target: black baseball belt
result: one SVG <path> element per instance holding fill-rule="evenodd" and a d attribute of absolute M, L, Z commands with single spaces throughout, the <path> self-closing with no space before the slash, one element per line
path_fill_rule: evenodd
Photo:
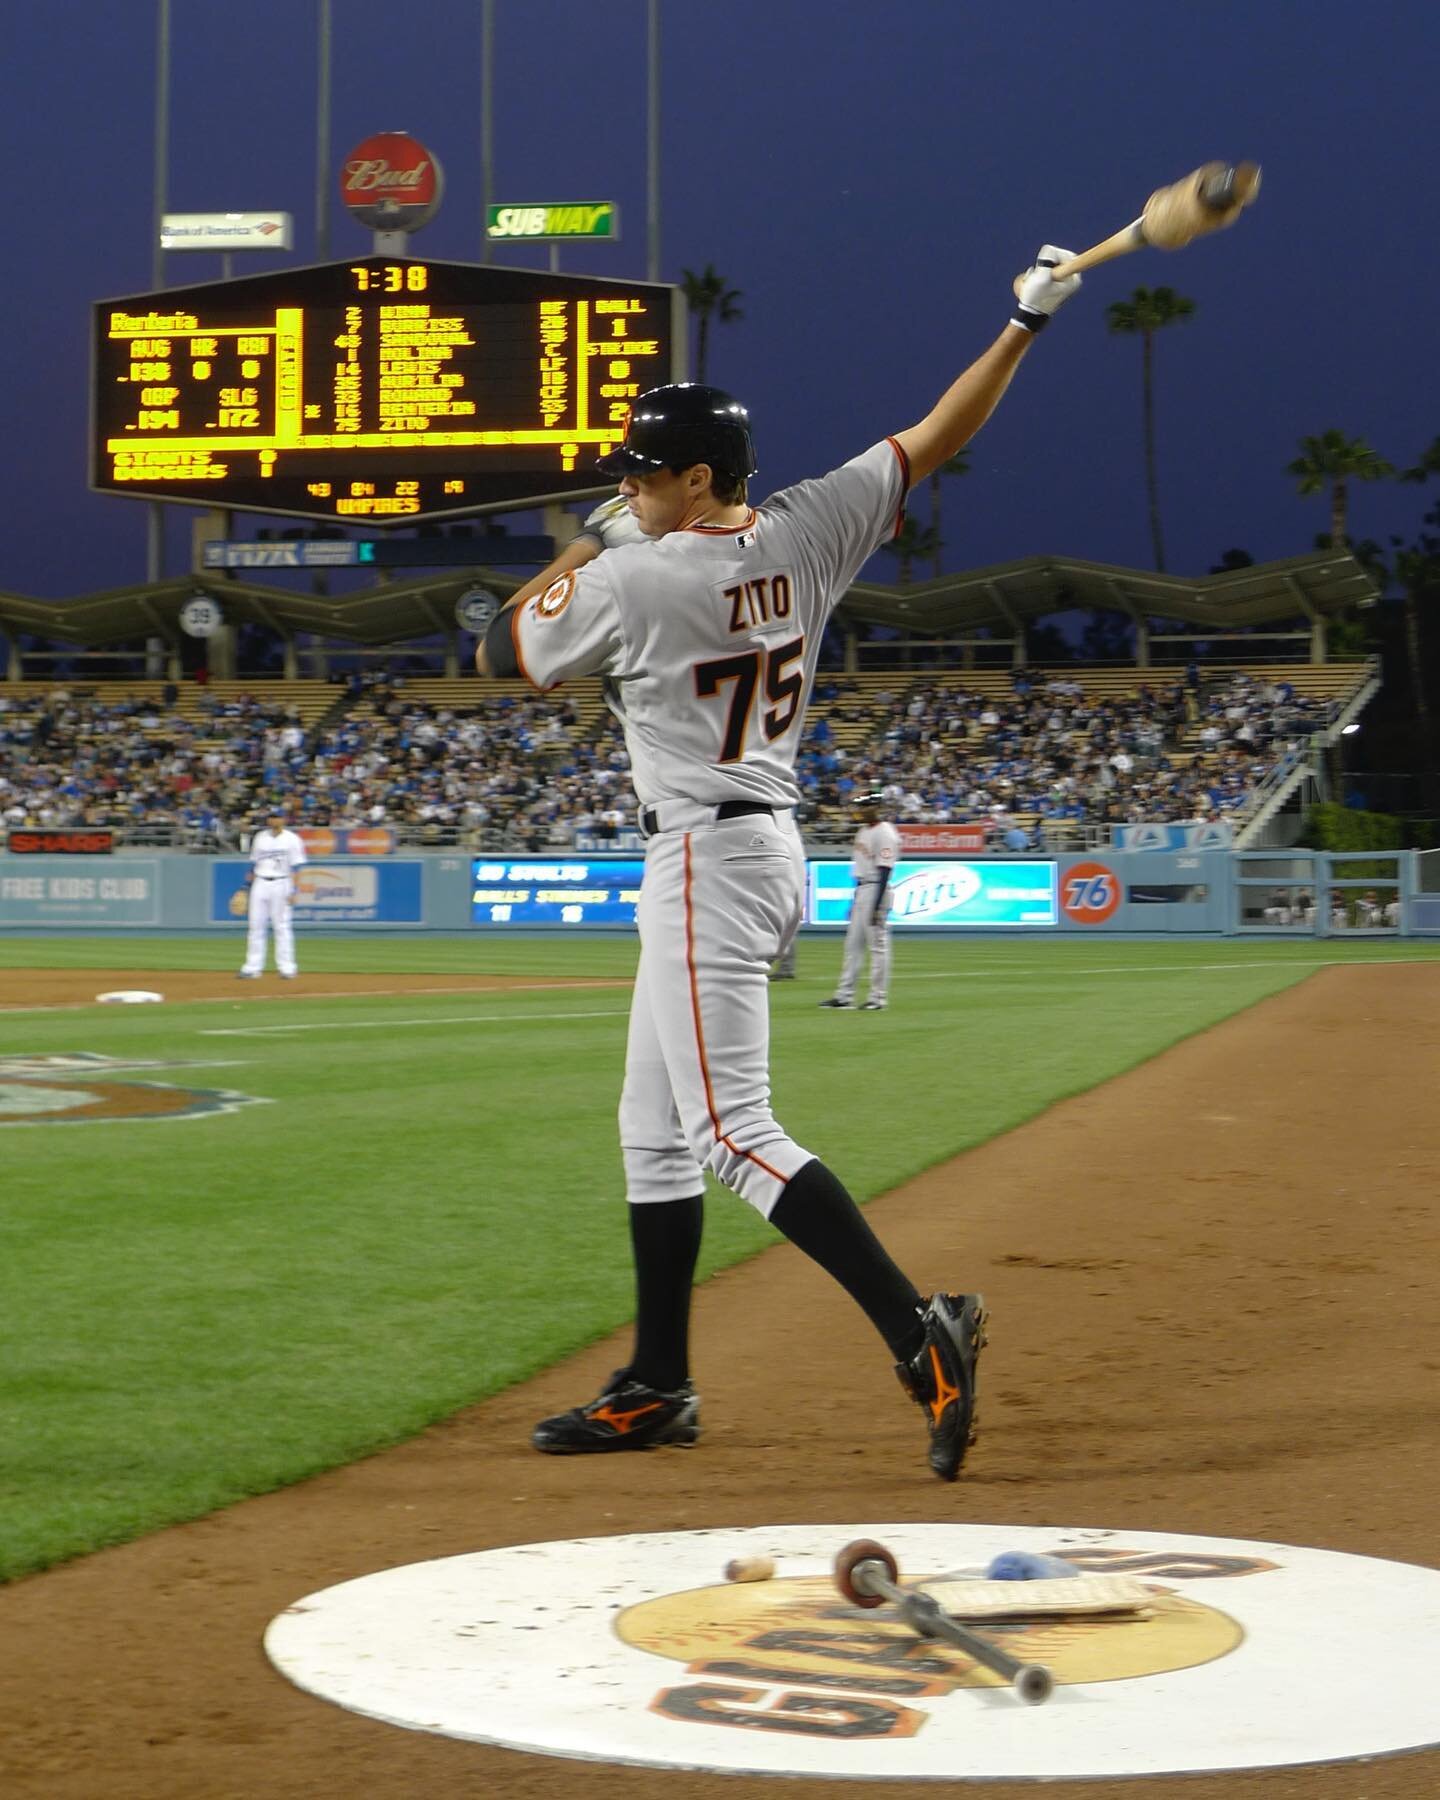
<path fill-rule="evenodd" d="M 774 808 L 764 803 L 736 800 L 721 803 L 711 810 L 713 819 L 717 822 L 744 816 L 764 814 L 773 818 Z M 638 816 L 638 825 L 642 836 L 648 838 L 654 835 L 662 828 L 660 817 L 661 809 L 652 807 L 642 810 Z"/>

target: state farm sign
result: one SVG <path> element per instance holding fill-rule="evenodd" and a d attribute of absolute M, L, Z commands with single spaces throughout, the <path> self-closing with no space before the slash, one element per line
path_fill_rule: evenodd
<path fill-rule="evenodd" d="M 406 132 L 384 132 L 369 137 L 349 153 L 342 166 L 340 189 L 343 202 L 357 221 L 377 231 L 414 232 L 428 222 L 438 209 L 443 194 L 443 175 L 436 157 L 419 141 Z"/>
<path fill-rule="evenodd" d="M 959 854 L 980 852 L 986 848 L 988 833 L 986 825 L 978 822 L 963 824 L 940 823 L 928 824 L 902 823 L 897 827 L 903 850 L 908 854 L 954 853 Z"/>

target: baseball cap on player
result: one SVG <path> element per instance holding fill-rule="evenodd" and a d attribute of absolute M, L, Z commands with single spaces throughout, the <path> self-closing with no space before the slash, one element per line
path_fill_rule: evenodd
<path fill-rule="evenodd" d="M 676 383 L 653 388 L 634 401 L 623 444 L 597 460 L 596 468 L 613 477 L 687 468 L 703 461 L 717 473 L 743 480 L 757 471 L 748 410 L 728 392 L 701 383 Z"/>

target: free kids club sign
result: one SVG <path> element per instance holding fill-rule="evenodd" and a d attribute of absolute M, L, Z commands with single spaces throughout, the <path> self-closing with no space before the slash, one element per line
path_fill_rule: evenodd
<path fill-rule="evenodd" d="M 889 923 L 894 928 L 943 928 L 1010 926 L 1053 927 L 1057 924 L 1057 865 L 1050 861 L 1008 861 L 993 863 L 900 861 L 891 876 Z M 849 862 L 816 860 L 810 866 L 809 922 L 842 925 L 848 918 L 856 887 Z"/>

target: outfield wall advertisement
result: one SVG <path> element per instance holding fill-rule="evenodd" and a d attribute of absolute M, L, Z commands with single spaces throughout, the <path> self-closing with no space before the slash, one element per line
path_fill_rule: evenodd
<path fill-rule="evenodd" d="M 157 861 L 78 856 L 26 857 L 0 867 L 0 923 L 22 925 L 148 926 L 160 924 L 160 881 Z"/>
<path fill-rule="evenodd" d="M 889 889 L 889 922 L 893 928 L 1054 927 L 1057 923 L 1057 864 L 1053 861 L 947 861 L 900 861 L 894 869 Z M 855 886 L 849 861 L 810 862 L 806 918 L 813 924 L 843 924 L 848 918 Z"/>
<path fill-rule="evenodd" d="M 424 924 L 421 860 L 372 861 L 349 859 L 343 861 L 306 863 L 298 872 L 293 912 L 295 924 L 321 927 L 362 924 Z M 246 917 L 248 863 L 221 860 L 213 865 L 210 923 L 227 923 Z"/>
<path fill-rule="evenodd" d="M 1302 873 L 1293 853 L 1106 849 L 1051 858 L 907 856 L 894 873 L 889 918 L 898 934 L 1036 933 L 1223 936 L 1250 930 L 1305 930 L 1321 936 L 1356 928 L 1353 916 L 1336 925 L 1330 905 L 1373 881 L 1353 879 L 1354 861 L 1306 851 Z M 301 871 L 295 917 L 299 926 L 321 932 L 631 931 L 634 927 L 643 863 L 639 855 L 565 853 L 478 856 L 460 852 L 422 855 L 320 856 Z M 245 932 L 247 860 L 175 854 L 8 854 L 0 849 L 0 930 L 43 935 L 119 932 Z M 844 931 L 854 892 L 848 859 L 835 854 L 812 858 L 806 867 L 805 928 L 818 934 Z M 1402 935 L 1440 931 L 1440 875 L 1421 873 L 1416 852 L 1401 852 L 1387 890 L 1399 899 L 1399 915 L 1384 928 Z M 1279 882 L 1309 890 L 1315 903 L 1303 923 L 1273 924 L 1269 918 L 1270 890 Z"/>
<path fill-rule="evenodd" d="M 628 926 L 634 922 L 643 864 L 640 860 L 509 858 L 476 858 L 472 864 L 471 920 L 475 925 L 524 928 L 545 925 L 577 928 Z M 1058 919 L 1056 864 L 1052 861 L 990 863 L 946 861 L 908 861 L 898 864 L 891 889 L 891 923 L 898 928 L 987 926 L 1056 926 Z M 806 919 L 810 924 L 845 924 L 855 890 L 849 862 L 819 860 L 808 864 Z"/>

